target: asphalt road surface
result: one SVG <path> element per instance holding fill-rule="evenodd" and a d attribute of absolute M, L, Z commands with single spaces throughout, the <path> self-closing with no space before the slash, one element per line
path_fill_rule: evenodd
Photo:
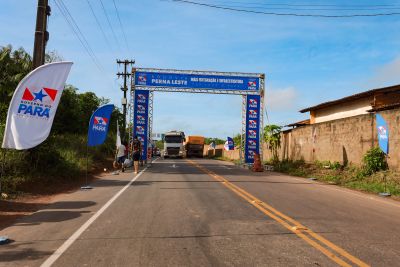
<path fill-rule="evenodd" d="M 12 243 L 0 246 L 0 266 L 313 266 L 400 266 L 400 203 L 390 200 L 329 185 L 270 172 L 262 173 L 253 173 L 224 162 L 203 159 L 189 160 L 163 160 L 159 159 L 136 177 L 130 172 L 118 175 L 108 175 L 93 183 L 94 189 L 90 191 L 79 191 L 58 196 L 55 202 L 42 210 L 20 220 L 0 233 L 13 239 Z"/>

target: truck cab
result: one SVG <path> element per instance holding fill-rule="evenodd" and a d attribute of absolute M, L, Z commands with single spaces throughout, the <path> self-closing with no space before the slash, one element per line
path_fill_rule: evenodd
<path fill-rule="evenodd" d="M 163 137 L 164 145 L 164 149 L 162 153 L 162 157 L 165 158 L 173 157 L 182 158 L 185 156 L 185 151 L 184 146 L 185 136 L 184 132 L 180 131 L 171 131 L 164 134 L 164 139 Z"/>

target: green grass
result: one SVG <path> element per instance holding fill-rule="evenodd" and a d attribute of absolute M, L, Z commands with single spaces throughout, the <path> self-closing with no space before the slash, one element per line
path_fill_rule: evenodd
<path fill-rule="evenodd" d="M 62 135 L 52 135 L 42 144 L 32 149 L 23 151 L 9 150 L 6 151 L 6 159 L 4 163 L 4 174 L 2 180 L 2 192 L 10 194 L 30 193 L 32 191 L 44 191 L 41 193 L 46 193 L 46 189 L 50 186 L 56 187 L 57 184 L 73 184 L 80 180 L 84 175 L 86 171 L 86 136 L 74 134 L 66 134 Z M 95 167 L 109 158 L 113 158 L 114 153 L 115 139 L 111 133 L 103 145 L 89 149 L 88 159 L 89 171 L 95 171 Z"/>
<path fill-rule="evenodd" d="M 374 173 L 370 175 L 363 169 L 356 166 L 352 166 L 344 167 L 336 162 L 332 163 L 328 162 L 317 162 L 313 164 L 309 164 L 302 161 L 284 161 L 282 162 L 268 163 L 274 166 L 275 171 L 285 173 L 293 176 L 306 177 L 312 177 L 316 178 L 320 181 L 336 184 L 345 187 L 372 193 L 377 193 L 384 192 L 384 181 L 383 177 L 386 176 L 387 180 L 387 191 L 396 196 L 400 196 L 400 173 L 393 171 L 382 171 Z"/>

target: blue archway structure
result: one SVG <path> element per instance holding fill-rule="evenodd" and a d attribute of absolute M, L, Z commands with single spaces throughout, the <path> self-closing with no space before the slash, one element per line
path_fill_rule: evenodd
<path fill-rule="evenodd" d="M 142 159 L 147 161 L 147 148 L 152 136 L 153 108 L 153 102 L 154 92 L 160 91 L 167 92 L 203 93 L 214 94 L 233 94 L 242 96 L 242 122 L 241 145 L 240 154 L 242 162 L 249 164 L 254 163 L 254 155 L 259 153 L 262 158 L 263 113 L 265 82 L 265 75 L 258 73 L 225 72 L 205 71 L 164 69 L 146 68 L 133 68 L 132 72 L 130 110 L 130 115 L 129 122 L 132 128 L 131 136 L 137 135 L 143 145 L 143 152 Z"/>

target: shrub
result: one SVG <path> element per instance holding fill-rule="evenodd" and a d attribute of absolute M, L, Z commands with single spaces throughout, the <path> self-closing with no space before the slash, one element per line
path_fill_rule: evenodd
<path fill-rule="evenodd" d="M 366 175 L 370 175 L 378 171 L 387 169 L 387 164 L 386 160 L 385 155 L 379 147 L 375 147 L 367 151 L 363 158 L 363 162 L 364 164 L 363 169 Z"/>

